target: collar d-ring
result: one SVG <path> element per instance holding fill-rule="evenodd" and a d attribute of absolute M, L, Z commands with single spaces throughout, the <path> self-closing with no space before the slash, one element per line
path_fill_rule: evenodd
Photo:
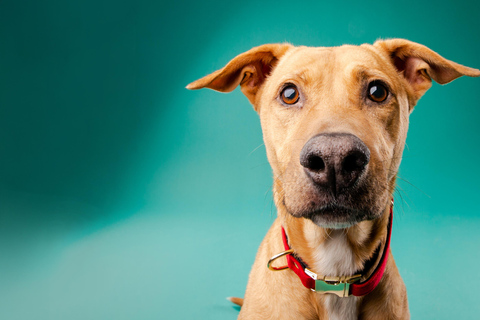
<path fill-rule="evenodd" d="M 275 260 L 279 258 L 293 253 L 294 251 L 293 249 L 289 249 L 289 250 L 284 251 L 274 256 L 268 261 L 267 266 L 270 270 L 275 271 L 281 271 L 289 268 L 288 265 L 287 265 L 280 267 L 276 267 L 272 266 L 272 264 Z"/>

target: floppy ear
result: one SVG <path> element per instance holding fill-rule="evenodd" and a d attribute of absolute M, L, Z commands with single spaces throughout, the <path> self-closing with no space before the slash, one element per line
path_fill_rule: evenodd
<path fill-rule="evenodd" d="M 288 44 L 266 44 L 252 49 L 235 57 L 225 67 L 187 85 L 187 89 L 195 89 L 208 88 L 222 92 L 228 92 L 233 91 L 240 83 L 242 91 L 249 100 L 255 106 L 255 100 L 256 94 L 259 89 L 273 69 L 278 61 L 292 46 Z"/>
<path fill-rule="evenodd" d="M 420 98 L 431 86 L 431 79 L 440 84 L 446 84 L 463 75 L 474 77 L 480 76 L 480 70 L 469 68 L 446 59 L 441 56 L 427 47 L 417 43 L 402 39 L 390 39 L 388 40 L 380 40 L 374 43 L 374 46 L 384 51 L 388 54 L 396 68 L 409 83 L 413 94 L 413 100 L 410 107 L 413 107 Z"/>

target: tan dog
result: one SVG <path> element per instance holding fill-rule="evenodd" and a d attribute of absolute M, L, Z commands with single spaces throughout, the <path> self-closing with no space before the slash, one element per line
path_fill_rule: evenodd
<path fill-rule="evenodd" d="M 223 68 L 188 85 L 188 89 L 208 88 L 224 92 L 232 91 L 239 85 L 260 116 L 267 154 L 274 176 L 274 198 L 278 211 L 278 216 L 261 245 L 251 272 L 239 319 L 380 319 L 409 319 L 406 290 L 387 245 L 386 268 L 380 282 L 372 292 L 363 296 L 344 296 L 307 290 L 294 271 L 273 272 L 265 266 L 271 257 L 285 250 L 281 230 L 283 226 L 295 256 L 319 276 L 341 277 L 362 274 L 359 282 L 366 281 L 378 266 L 385 247 L 391 199 L 408 129 L 409 115 L 419 99 L 431 87 L 431 79 L 443 85 L 463 75 L 480 76 L 479 70 L 466 67 L 447 60 L 425 46 L 402 39 L 393 39 L 359 46 L 346 46 L 327 48 L 295 47 L 288 44 L 270 44 L 254 48 L 236 57 Z M 273 263 L 278 267 L 285 263 L 285 258 L 281 258 Z M 235 302 L 241 304 L 241 299 L 235 298 Z"/>

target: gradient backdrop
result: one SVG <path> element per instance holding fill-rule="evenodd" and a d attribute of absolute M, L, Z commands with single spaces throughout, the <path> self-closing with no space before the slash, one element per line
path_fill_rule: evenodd
<path fill-rule="evenodd" d="M 478 1 L 402 1 L 398 2 L 330 1 L 113 1 L 97 0 L 67 1 L 55 0 L 33 1 L 1 0 L 0 5 L 0 320 L 65 319 L 235 319 L 239 311 L 224 297 L 243 296 L 249 271 L 259 244 L 276 215 L 270 190 L 272 179 L 256 114 L 239 90 L 227 95 L 207 90 L 191 92 L 183 88 L 188 83 L 219 68 L 236 55 L 260 44 L 287 41 L 297 45 L 322 46 L 370 43 L 381 37 L 403 37 L 426 45 L 453 61 L 480 69 L 480 5 Z M 480 278 L 478 270 L 480 259 L 479 145 L 480 133 L 480 79 L 462 78 L 444 87 L 434 84 L 414 111 L 400 175 L 396 206 L 392 249 L 408 290 L 412 319 L 480 319 Z"/>

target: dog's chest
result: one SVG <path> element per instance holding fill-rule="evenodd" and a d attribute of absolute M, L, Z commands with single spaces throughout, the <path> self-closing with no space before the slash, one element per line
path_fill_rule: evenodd
<path fill-rule="evenodd" d="M 356 271 L 356 267 L 352 250 L 347 240 L 347 237 L 343 230 L 334 230 L 330 235 L 318 248 L 315 253 L 315 269 L 322 275 L 332 276 L 351 275 Z M 345 298 L 330 294 L 326 294 L 324 301 L 330 320 L 352 320 L 357 319 L 357 297 L 352 296 Z"/>

